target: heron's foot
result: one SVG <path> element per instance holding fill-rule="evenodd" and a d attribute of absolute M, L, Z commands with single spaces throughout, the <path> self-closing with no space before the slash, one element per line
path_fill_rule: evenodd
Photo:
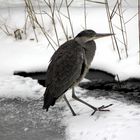
<path fill-rule="evenodd" d="M 113 105 L 114 104 L 110 104 L 106 106 L 104 105 L 100 106 L 102 107 L 95 108 L 93 113 L 90 115 L 94 115 L 96 113 L 94 112 L 101 111 L 109 111 L 111 110 L 107 109 L 109 107 Z"/>

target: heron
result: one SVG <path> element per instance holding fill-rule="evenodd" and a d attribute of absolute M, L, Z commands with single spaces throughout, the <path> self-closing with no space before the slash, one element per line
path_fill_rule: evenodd
<path fill-rule="evenodd" d="M 100 107 L 95 107 L 81 99 L 76 96 L 75 92 L 74 87 L 83 79 L 86 74 L 95 55 L 96 47 L 95 39 L 101 38 L 109 36 L 114 35 L 113 33 L 97 33 L 94 31 L 90 29 L 86 29 L 77 34 L 77 36 L 61 45 L 55 52 L 51 58 L 46 74 L 46 89 L 44 95 L 44 102 L 43 109 L 47 109 L 45 110 L 48 111 L 49 107 L 54 105 L 57 99 L 60 98 L 63 94 L 63 96 L 71 111 L 74 117 L 76 115 L 75 111 L 74 111 L 64 93 L 69 89 L 72 88 L 72 98 L 84 104 L 93 109 L 93 113 L 90 115 L 92 115 L 97 111 L 109 111 L 107 108 L 111 106 L 112 104 L 107 105 L 107 106 L 103 105 Z"/>

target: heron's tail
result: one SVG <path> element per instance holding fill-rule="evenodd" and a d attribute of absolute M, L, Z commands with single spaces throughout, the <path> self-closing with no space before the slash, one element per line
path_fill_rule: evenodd
<path fill-rule="evenodd" d="M 47 109 L 45 110 L 48 111 L 49 107 L 54 105 L 57 98 L 54 98 L 51 93 L 50 93 L 48 89 L 46 89 L 44 96 L 44 102 L 43 109 Z"/>

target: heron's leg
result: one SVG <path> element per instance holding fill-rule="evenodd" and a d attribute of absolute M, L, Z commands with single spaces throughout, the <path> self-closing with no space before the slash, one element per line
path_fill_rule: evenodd
<path fill-rule="evenodd" d="M 96 112 L 97 108 L 93 106 L 82 100 L 78 98 L 75 94 L 75 91 L 73 86 L 72 91 L 72 98 L 73 98 L 78 101 L 88 106 L 94 110 L 95 110 Z"/>
<path fill-rule="evenodd" d="M 63 96 L 65 97 L 63 97 L 68 106 L 71 111 L 74 117 L 75 115 L 76 117 L 76 114 L 70 104 L 67 98 L 66 99 L 66 95 Z"/>
<path fill-rule="evenodd" d="M 111 111 L 106 109 L 107 108 L 113 105 L 114 104 L 110 104 L 106 106 L 102 105 L 103 106 L 96 108 L 98 107 L 95 107 L 80 99 L 75 95 L 74 86 L 72 89 L 72 97 L 76 100 L 88 106 L 94 110 L 94 112 L 90 115 L 94 115 L 96 111 Z"/>

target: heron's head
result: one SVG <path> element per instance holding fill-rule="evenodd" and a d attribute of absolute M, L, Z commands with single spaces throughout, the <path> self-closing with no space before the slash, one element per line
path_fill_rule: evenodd
<path fill-rule="evenodd" d="M 113 35 L 115 34 L 109 33 L 96 33 L 95 31 L 91 30 L 83 30 L 85 31 L 81 31 L 75 38 L 75 39 L 80 40 L 85 43 L 86 42 L 100 38 L 101 38 Z"/>

